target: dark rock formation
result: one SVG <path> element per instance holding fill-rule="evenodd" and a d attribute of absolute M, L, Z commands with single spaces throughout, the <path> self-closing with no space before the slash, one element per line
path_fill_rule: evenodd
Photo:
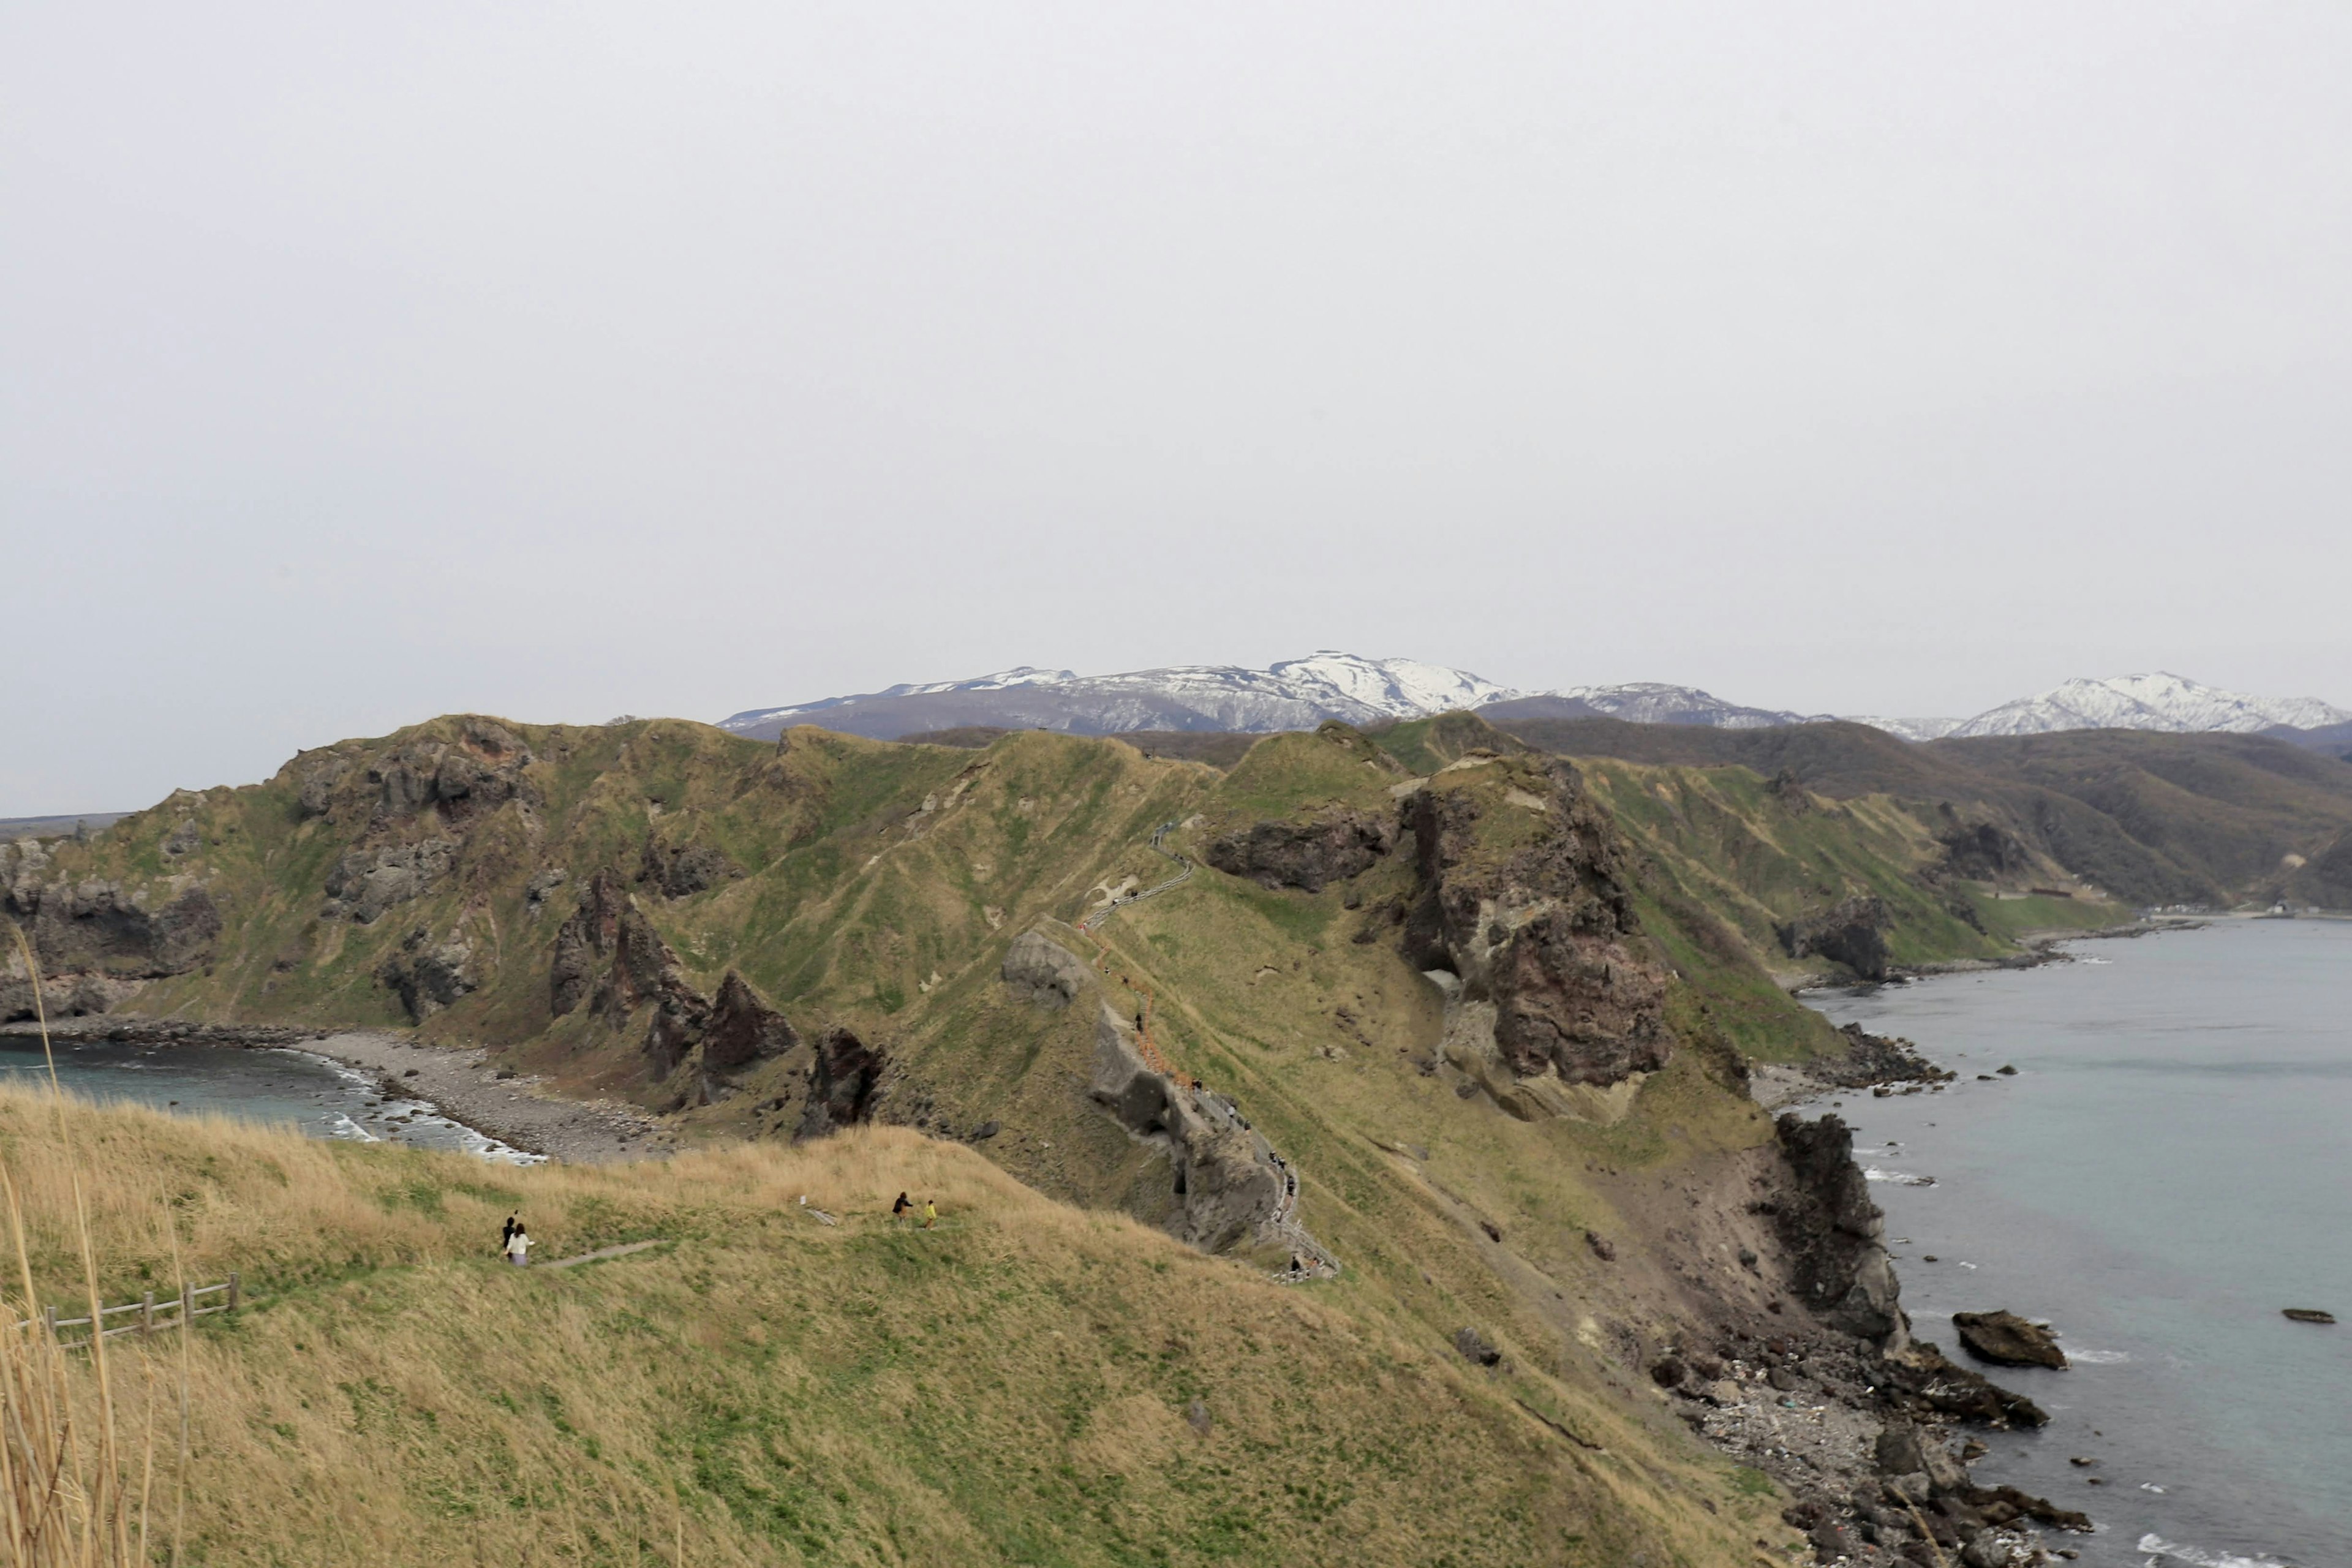
<path fill-rule="evenodd" d="M 598 961 L 610 955 L 617 949 L 619 917 L 627 899 L 616 875 L 608 868 L 598 872 L 584 891 L 576 910 L 558 930 L 551 975 L 551 1011 L 557 1018 L 570 1014 L 590 994 Z"/>
<path fill-rule="evenodd" d="M 1090 973 L 1084 961 L 1034 930 L 1016 938 L 1008 950 L 1001 969 L 1002 978 L 1016 997 L 1051 1010 L 1058 1010 L 1076 1001 Z"/>
<path fill-rule="evenodd" d="M 1585 795 L 1580 778 L 1564 761 L 1520 758 L 1447 770 L 1413 795 L 1406 806 L 1421 887 L 1403 934 L 1408 959 L 1424 970 L 1448 970 L 1461 977 L 1466 1000 L 1494 1002 L 1495 1040 L 1512 1069 L 1523 1077 L 1555 1068 L 1565 1082 L 1606 1085 L 1663 1067 L 1672 1048 L 1663 1020 L 1664 976 L 1631 946 L 1639 933 L 1620 851 L 1606 816 Z"/>
<path fill-rule="evenodd" d="M 1395 847 L 1396 826 L 1391 820 L 1341 808 L 1301 821 L 1262 821 L 1212 840 L 1202 852 L 1202 858 L 1214 868 L 1254 880 L 1269 889 L 1289 887 L 1318 894 L 1329 883 L 1349 879 L 1368 869 Z"/>
<path fill-rule="evenodd" d="M 166 899 L 115 882 L 92 879 L 71 884 L 54 871 L 49 855 L 35 841 L 0 847 L 0 913 L 22 924 L 46 973 L 58 978 L 86 970 L 131 980 L 182 973 L 202 963 L 223 929 L 219 908 L 205 885 L 182 885 Z"/>
<path fill-rule="evenodd" d="M 1776 1224 L 1787 1254 L 1791 1287 L 1824 1321 L 1894 1352 L 1907 1343 L 1907 1325 L 1898 1303 L 1899 1287 L 1883 1245 L 1883 1219 L 1852 1156 L 1852 1130 L 1833 1114 L 1809 1122 L 1790 1111 L 1776 1122 L 1778 1142 L 1790 1176 L 1790 1200 L 1777 1205 Z"/>
<path fill-rule="evenodd" d="M 849 1029 L 835 1026 L 818 1044 L 811 1071 L 808 1102 L 795 1137 L 803 1140 L 822 1136 L 837 1129 L 870 1120 L 887 1061 L 881 1052 L 862 1043 Z"/>
<path fill-rule="evenodd" d="M 1916 1047 L 1906 1038 L 1873 1035 L 1852 1022 L 1839 1029 L 1846 1047 L 1843 1059 L 1813 1063 L 1809 1070 L 1824 1081 L 1851 1089 L 1906 1081 L 1936 1082 L 1954 1080 L 1956 1075 L 1933 1064 L 1918 1053 Z"/>
<path fill-rule="evenodd" d="M 1874 982 L 1887 976 L 1889 954 L 1884 935 L 1891 925 L 1891 917 L 1884 901 L 1874 895 L 1859 895 L 1846 899 L 1824 913 L 1805 917 L 1776 928 L 1776 936 L 1790 957 L 1799 959 L 1816 954 L 1845 966 L 1859 977 Z"/>
<path fill-rule="evenodd" d="M 522 773 L 535 760 L 529 748 L 503 726 L 488 720 L 468 719 L 455 743 L 428 740 L 412 741 L 373 761 L 363 777 L 376 790 L 372 822 L 379 826 L 404 821 L 430 809 L 446 822 L 461 823 L 488 813 L 528 792 Z M 332 812 L 336 784 L 331 780 L 318 794 L 326 812 Z M 303 809 L 310 810 L 310 784 L 306 779 Z"/>
<path fill-rule="evenodd" d="M 2000 1365 L 2039 1366 L 2060 1371 L 2068 1367 L 2067 1359 L 2049 1331 L 2004 1310 L 1985 1313 L 1955 1312 L 1952 1319 L 1960 1344 L 1976 1358 Z"/>
<path fill-rule="evenodd" d="M 2032 869 L 2032 856 L 2021 840 L 2000 825 L 1989 821 L 1951 826 L 1937 837 L 1946 853 L 1937 869 L 1939 874 L 1977 880 L 1990 880 L 2024 875 Z"/>
<path fill-rule="evenodd" d="M 1222 1251 L 1249 1237 L 1276 1215 L 1285 1192 L 1285 1178 L 1264 1139 L 1248 1127 L 1229 1100 L 1176 1084 L 1144 1063 L 1127 1025 L 1106 1003 L 1098 1017 L 1091 1096 L 1134 1135 L 1164 1141 L 1175 1167 L 1175 1186 L 1184 1204 L 1171 1228 L 1180 1238 L 1207 1252 Z"/>
<path fill-rule="evenodd" d="M 1885 1379 L 1882 1391 L 1895 1406 L 1925 1416 L 1939 1416 L 1974 1422 L 1996 1427 L 2038 1427 L 2047 1423 L 2048 1415 L 2030 1400 L 1995 1385 L 1980 1374 L 1953 1363 L 1934 1344 L 1915 1342 L 1900 1354 L 1886 1357 L 1880 1370 Z"/>
<path fill-rule="evenodd" d="M 782 1014 L 767 1005 L 751 986 L 731 969 L 723 978 L 703 1032 L 704 1068 L 720 1073 L 735 1072 L 756 1062 L 786 1054 L 800 1044 L 800 1035 Z"/>
<path fill-rule="evenodd" d="M 435 944 L 425 927 L 412 932 L 400 948 L 379 966 L 375 978 L 399 995 L 412 1020 L 420 1023 L 478 987 L 474 945 L 463 931 L 453 932 L 446 940 Z"/>
<path fill-rule="evenodd" d="M 1456 1331 L 1452 1342 L 1458 1352 L 1474 1364 L 1485 1367 L 1494 1367 L 1503 1359 L 1499 1349 L 1490 1344 L 1475 1328 L 1465 1326 Z"/>
<path fill-rule="evenodd" d="M 645 847 L 636 882 L 650 886 L 665 899 L 676 900 L 701 892 L 725 880 L 744 876 L 743 869 L 713 847 L 696 844 L 667 847 L 650 841 Z"/>

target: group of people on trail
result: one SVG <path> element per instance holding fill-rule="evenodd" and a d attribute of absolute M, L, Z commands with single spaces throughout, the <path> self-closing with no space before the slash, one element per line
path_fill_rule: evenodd
<path fill-rule="evenodd" d="M 518 1215 L 510 1214 L 505 1223 L 500 1251 L 513 1266 L 527 1266 L 530 1239 L 523 1224 Z"/>
<path fill-rule="evenodd" d="M 916 1207 L 908 1194 L 902 1191 L 892 1206 L 891 1212 L 894 1222 L 904 1222 Z M 937 1224 L 938 1213 L 935 1200 L 926 1199 L 921 1205 L 922 1215 L 921 1228 L 929 1229 Z"/>

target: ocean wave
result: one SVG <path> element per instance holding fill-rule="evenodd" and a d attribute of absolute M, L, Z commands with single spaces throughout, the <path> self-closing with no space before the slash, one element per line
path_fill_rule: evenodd
<path fill-rule="evenodd" d="M 2119 1351 L 2081 1350 L 2069 1347 L 2064 1352 L 2070 1363 L 2095 1365 L 2120 1364 L 2132 1360 L 2128 1352 Z"/>
<path fill-rule="evenodd" d="M 1913 1186 L 1930 1186 L 1936 1184 L 1936 1177 L 1881 1169 L 1874 1166 L 1865 1166 L 1864 1173 L 1866 1181 Z"/>
<path fill-rule="evenodd" d="M 2282 1561 L 2265 1556 L 2250 1557 L 2210 1552 L 2194 1546 L 2168 1542 L 2152 1531 L 2140 1537 L 2136 1550 L 2153 1557 L 2166 1557 L 2200 1568 L 2289 1568 Z"/>
<path fill-rule="evenodd" d="M 384 1141 L 370 1133 L 348 1114 L 336 1112 L 330 1126 L 330 1135 L 337 1138 L 372 1142 Z"/>

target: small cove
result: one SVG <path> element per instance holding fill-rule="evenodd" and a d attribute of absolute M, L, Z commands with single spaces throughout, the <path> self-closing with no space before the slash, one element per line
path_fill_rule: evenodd
<path fill-rule="evenodd" d="M 130 1102 L 191 1116 L 210 1113 L 291 1128 L 310 1136 L 367 1142 L 385 1142 L 467 1152 L 495 1162 L 529 1164 L 540 1159 L 454 1121 L 427 1100 L 383 1092 L 373 1076 L 296 1048 L 185 1046 L 61 1040 L 54 1047 L 58 1085 L 69 1094 L 99 1102 Z M 49 1068 L 37 1038 L 12 1035 L 0 1041 L 0 1081 L 36 1089 L 47 1086 Z"/>
<path fill-rule="evenodd" d="M 2093 1564 L 2352 1563 L 2352 1331 L 2287 1322 L 2282 1307 L 2318 1306 L 2352 1323 L 2352 923 L 2228 921 L 2207 930 L 2074 945 L 2073 962 L 2024 971 L 1953 976 L 1809 997 L 1832 1021 L 1906 1037 L 1960 1078 L 1947 1091 L 1875 1100 L 1865 1089 L 1822 1099 L 1855 1128 L 1856 1158 L 1872 1174 L 1916 1334 L 1958 1355 L 1949 1313 L 2002 1308 L 2054 1322 L 2074 1367 L 2065 1373 L 1985 1368 L 2053 1414 L 2042 1433 L 1990 1435 L 1979 1479 L 2016 1484 L 2090 1513 L 2104 1528 L 2069 1542 Z"/>

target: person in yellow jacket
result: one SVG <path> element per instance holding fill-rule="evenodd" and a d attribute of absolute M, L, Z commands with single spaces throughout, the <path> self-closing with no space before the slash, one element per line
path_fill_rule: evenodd
<path fill-rule="evenodd" d="M 933 1228 L 938 1219 L 938 1212 L 935 1200 L 927 1199 L 924 1205 L 923 1228 L 927 1229 Z"/>

